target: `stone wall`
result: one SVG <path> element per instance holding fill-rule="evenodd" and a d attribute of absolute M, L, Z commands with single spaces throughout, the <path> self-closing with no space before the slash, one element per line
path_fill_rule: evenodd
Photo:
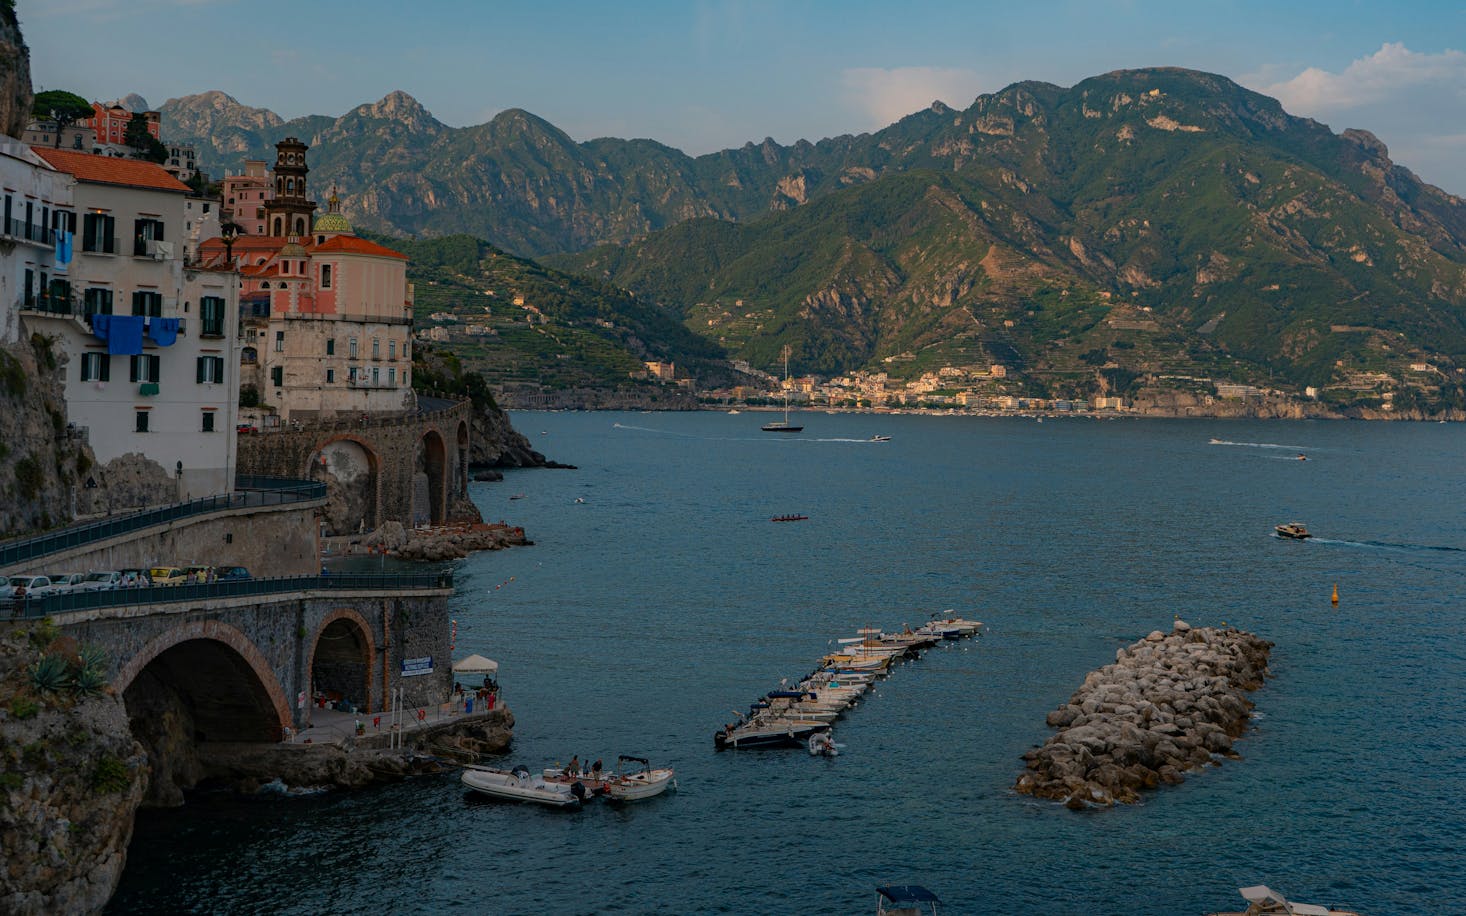
<path fill-rule="evenodd" d="M 314 575 L 320 572 L 318 512 L 323 500 L 283 505 L 221 510 L 217 513 L 180 519 L 142 533 L 133 533 L 0 569 L 4 574 L 92 571 L 174 565 L 244 566 L 256 577 Z"/>
<path fill-rule="evenodd" d="M 464 401 L 433 412 L 316 423 L 240 436 L 238 451 L 238 472 L 326 481 L 329 494 L 326 515 L 329 534 L 353 534 L 394 521 L 410 526 L 417 522 L 437 524 L 453 520 L 448 516 L 457 496 L 466 496 L 472 422 L 472 402 Z"/>

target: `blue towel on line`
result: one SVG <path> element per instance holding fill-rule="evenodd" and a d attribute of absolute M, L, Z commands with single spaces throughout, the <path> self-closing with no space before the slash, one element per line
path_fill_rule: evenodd
<path fill-rule="evenodd" d="M 140 316 L 94 316 L 94 322 L 100 318 L 110 318 L 99 325 L 107 330 L 102 335 L 107 342 L 109 355 L 140 355 L 143 351 L 144 318 Z"/>
<path fill-rule="evenodd" d="M 172 346 L 176 341 L 180 323 L 180 318 L 168 318 L 152 317 L 149 322 L 148 335 L 160 346 Z"/>

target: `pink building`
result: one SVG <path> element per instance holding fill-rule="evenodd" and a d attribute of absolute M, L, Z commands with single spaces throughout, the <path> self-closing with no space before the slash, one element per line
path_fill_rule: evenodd
<path fill-rule="evenodd" d="M 121 145 L 125 143 L 125 131 L 134 113 L 120 105 L 104 106 L 99 102 L 93 101 L 93 116 L 85 122 L 95 135 L 97 145 Z M 156 111 L 139 112 L 146 119 L 148 132 L 153 138 L 161 140 L 160 114 Z"/>
<path fill-rule="evenodd" d="M 233 221 L 248 236 L 264 236 L 266 230 L 265 210 L 269 201 L 273 199 L 273 186 L 264 160 L 246 160 L 244 172 L 239 175 L 226 176 L 223 180 L 223 197 L 222 214 L 225 221 Z"/>

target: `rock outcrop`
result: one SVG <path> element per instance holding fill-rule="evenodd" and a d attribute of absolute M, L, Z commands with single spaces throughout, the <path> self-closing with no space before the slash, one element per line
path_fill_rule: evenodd
<path fill-rule="evenodd" d="M 0 4 L 0 133 L 19 139 L 30 119 L 33 98 L 29 54 L 20 31 L 13 3 Z"/>
<path fill-rule="evenodd" d="M 442 562 L 461 558 L 474 551 L 503 549 L 512 546 L 528 546 L 532 544 L 525 536 L 523 528 L 502 523 L 492 524 L 477 523 L 416 529 L 409 529 L 397 522 L 390 522 L 347 545 L 346 551 L 383 551 L 400 559 L 431 562 Z"/>
<path fill-rule="evenodd" d="M 58 374 L 65 366 L 46 338 L 34 337 L 26 342 L 0 347 L 0 501 L 6 510 L 0 513 L 0 537 L 23 535 L 66 524 L 72 517 L 74 498 L 95 461 L 80 432 L 67 424 L 63 386 Z"/>
<path fill-rule="evenodd" d="M 1024 754 L 1028 769 L 1014 785 L 1018 793 L 1059 800 L 1074 809 L 1137 802 L 1140 790 L 1184 781 L 1183 772 L 1204 767 L 1220 756 L 1236 757 L 1232 742 L 1244 732 L 1253 706 L 1246 693 L 1262 686 L 1272 643 L 1238 629 L 1194 628 L 1178 619 L 1170 636 L 1156 630 L 1137 643 L 1117 651 L 1115 663 L 1090 673 L 1068 702 L 1047 715 L 1047 723 L 1062 730 L 1041 747 Z"/>
<path fill-rule="evenodd" d="M 44 623 L 0 635 L 0 913 L 15 914 L 98 913 L 114 891 L 123 869 L 134 817 L 148 780 L 145 755 L 130 733 L 122 701 L 108 692 L 76 692 L 69 687 L 41 689 L 36 666 L 46 657 L 74 656 L 76 643 L 60 639 Z"/>

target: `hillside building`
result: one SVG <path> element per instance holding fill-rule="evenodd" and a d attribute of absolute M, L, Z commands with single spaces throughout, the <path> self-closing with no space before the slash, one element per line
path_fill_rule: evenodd
<path fill-rule="evenodd" d="M 245 160 L 244 171 L 238 175 L 227 175 L 223 180 L 223 221 L 234 223 L 242 234 L 252 236 L 265 236 L 265 205 L 272 197 L 272 181 L 267 173 L 265 160 Z"/>
<path fill-rule="evenodd" d="M 34 154 L 71 180 L 72 205 L 51 220 L 75 233 L 52 253 L 57 274 L 49 275 L 50 295 L 23 309 L 24 331 L 51 337 L 62 354 L 68 419 L 85 430 L 97 459 L 104 463 L 128 453 L 140 453 L 177 476 L 180 499 L 229 492 L 234 484 L 237 399 L 237 282 L 234 273 L 186 266 L 177 240 L 184 236 L 191 190 L 154 163 L 35 147 Z"/>
<path fill-rule="evenodd" d="M 126 130 L 133 116 L 134 112 L 119 104 L 104 105 L 93 101 L 93 115 L 85 123 L 94 134 L 94 146 L 125 145 Z M 161 140 L 161 130 L 160 113 L 156 111 L 136 112 L 145 119 L 148 133 L 155 139 Z"/>
<path fill-rule="evenodd" d="M 307 224 L 303 222 L 317 206 L 302 197 L 305 186 L 305 145 L 292 137 L 279 143 L 272 198 L 263 207 L 268 229 L 291 230 L 289 235 L 241 236 L 228 245 L 219 237 L 201 244 L 203 263 L 223 265 L 232 257 L 241 275 L 241 308 L 243 313 L 242 382 L 258 395 L 260 422 L 266 425 L 366 414 L 395 413 L 416 409 L 411 384 L 413 290 L 406 278 L 407 256 L 356 236 L 333 194 L 328 211 Z"/>

